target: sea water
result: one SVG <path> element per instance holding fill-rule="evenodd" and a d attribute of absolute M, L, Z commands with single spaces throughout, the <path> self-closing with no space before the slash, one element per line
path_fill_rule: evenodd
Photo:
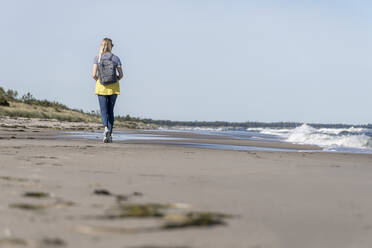
<path fill-rule="evenodd" d="M 118 141 L 135 140 L 162 140 L 173 145 L 180 145 L 204 148 L 239 150 L 259 150 L 282 151 L 300 151 L 293 149 L 269 148 L 246 146 L 227 145 L 217 144 L 202 144 L 189 142 L 189 139 L 176 137 L 172 137 L 171 132 L 183 132 L 212 135 L 223 136 L 235 139 L 276 142 L 282 142 L 296 144 L 315 145 L 321 147 L 322 151 L 329 152 L 364 153 L 372 154 L 372 130 L 365 128 L 315 128 L 308 124 L 304 124 L 295 128 L 251 128 L 245 129 L 205 128 L 198 127 L 194 128 L 162 128 L 155 130 L 147 130 L 150 132 L 156 131 L 160 134 L 141 134 L 121 132 L 115 132 L 113 138 Z M 90 132 L 68 132 L 63 136 L 67 136 L 79 138 L 98 139 L 102 139 L 102 133 Z M 178 140 L 178 143 L 172 143 L 173 140 Z M 162 134 L 162 132 L 167 132 L 167 134 Z"/>
<path fill-rule="evenodd" d="M 321 147 L 325 151 L 356 153 L 368 153 L 372 154 L 372 129 L 362 128 L 356 128 L 352 127 L 348 128 L 316 128 L 307 124 L 303 124 L 295 128 L 255 128 L 239 129 L 239 130 L 219 128 L 215 129 L 209 128 L 198 128 L 166 129 L 160 129 L 164 131 L 175 131 L 188 132 L 226 136 L 237 139 L 243 139 L 259 141 L 282 142 L 307 145 L 315 145 Z"/>
<path fill-rule="evenodd" d="M 302 151 L 297 149 L 283 148 L 258 147 L 252 146 L 233 145 L 225 144 L 195 143 L 192 142 L 192 139 L 187 138 L 173 137 L 172 135 L 150 134 L 126 133 L 127 132 L 118 131 L 113 134 L 113 140 L 118 141 L 166 141 L 161 144 L 190 147 L 203 148 L 216 149 L 233 150 L 256 151 L 278 151 L 295 152 Z M 79 132 L 69 131 L 60 136 L 66 138 L 91 139 L 98 140 L 102 139 L 103 135 L 102 133 L 94 132 L 85 132 L 77 131 Z M 223 132 L 207 131 L 200 131 L 172 129 L 163 129 L 160 131 L 177 132 L 190 132 L 194 133 L 207 134 L 222 135 L 226 136 L 227 134 Z M 155 132 L 160 130 L 142 130 L 144 131 Z"/>

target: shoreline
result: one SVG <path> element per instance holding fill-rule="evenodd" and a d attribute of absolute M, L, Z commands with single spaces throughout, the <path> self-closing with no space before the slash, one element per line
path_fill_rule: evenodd
<path fill-rule="evenodd" d="M 227 146 L 236 147 L 255 147 L 258 151 L 261 148 L 266 148 L 300 151 L 321 151 L 321 148 L 317 146 L 294 144 L 282 142 L 259 141 L 236 139 L 215 135 L 188 133 L 167 133 L 151 130 L 153 131 L 133 130 L 116 130 L 116 134 L 117 136 L 129 134 L 133 137 L 115 139 L 115 132 L 113 137 L 115 143 L 130 144 L 153 144 L 176 145 L 181 145 L 189 146 L 193 144 L 197 145 L 210 145 L 212 150 L 214 144 L 217 150 L 219 145 L 229 147 Z M 56 134 L 56 137 L 63 139 L 70 139 L 93 140 L 100 141 L 99 133 L 97 134 L 98 138 L 89 137 L 88 134 L 93 134 L 90 132 L 83 134 L 68 135 L 69 131 Z M 161 135 L 161 139 L 157 139 L 150 136 L 146 139 L 147 135 Z M 144 135 L 136 138 L 136 134 Z"/>
<path fill-rule="evenodd" d="M 177 139 L 163 140 L 125 140 L 116 141 L 120 143 L 135 144 L 175 144 L 182 145 L 182 143 L 191 143 L 199 145 L 203 144 L 214 145 L 226 145 L 248 147 L 299 150 L 309 150 L 313 151 L 323 149 L 313 145 L 304 145 L 281 142 L 257 141 L 239 139 L 235 139 L 228 136 L 205 134 L 201 134 L 189 132 L 172 132 L 152 130 L 138 130 L 118 127 L 114 130 L 119 133 L 122 132 L 135 135 L 160 135 Z M 97 123 L 71 122 L 61 122 L 56 120 L 52 120 L 32 118 L 2 118 L 0 125 L 0 138 L 15 138 L 36 139 L 40 138 L 49 139 L 65 139 L 73 138 L 62 135 L 66 132 L 101 132 L 101 125 Z"/>
<path fill-rule="evenodd" d="M 116 127 L 114 134 L 114 142 L 138 144 L 160 144 L 192 146 L 201 148 L 233 150 L 255 150 L 292 151 L 329 152 L 357 154 L 372 154 L 372 150 L 357 148 L 340 147 L 336 149 L 307 144 L 286 142 L 285 140 L 266 140 L 250 139 L 247 137 L 231 134 L 200 133 L 189 130 L 180 130 L 132 129 L 124 127 Z M 4 134 L 6 138 L 27 138 L 31 139 L 43 136 L 43 138 L 70 138 L 76 139 L 77 138 L 90 139 L 96 134 L 96 140 L 100 140 L 101 125 L 98 123 L 72 122 L 60 121 L 51 119 L 25 118 L 18 118 L 0 117 L 0 132 L 7 130 Z M 150 136 L 161 136 L 161 138 L 157 139 Z M 69 132 L 77 134 L 75 135 L 69 134 Z M 145 136 L 149 136 L 147 140 Z M 40 132 L 40 135 L 35 135 Z"/>

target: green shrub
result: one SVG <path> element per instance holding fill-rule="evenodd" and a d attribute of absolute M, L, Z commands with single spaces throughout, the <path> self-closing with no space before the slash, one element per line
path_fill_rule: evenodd
<path fill-rule="evenodd" d="M 39 100 L 35 98 L 32 94 L 28 92 L 28 93 L 22 96 L 21 99 L 22 102 L 30 105 L 34 105 L 46 107 L 51 107 L 61 109 L 70 110 L 67 106 L 61 103 L 54 101 L 53 102 L 46 100 Z"/>
<path fill-rule="evenodd" d="M 9 103 L 4 95 L 0 95 L 0 106 L 9 106 Z"/>
<path fill-rule="evenodd" d="M 8 89 L 6 93 L 6 95 L 9 99 L 14 100 L 16 100 L 18 95 L 18 92 L 16 90 Z"/>
<path fill-rule="evenodd" d="M 5 91 L 1 86 L 0 88 L 0 96 L 5 96 L 6 95 Z"/>
<path fill-rule="evenodd" d="M 30 104 L 30 105 L 36 100 L 30 92 L 28 92 L 28 93 L 22 96 L 21 98 L 22 102 L 27 103 L 25 104 Z"/>

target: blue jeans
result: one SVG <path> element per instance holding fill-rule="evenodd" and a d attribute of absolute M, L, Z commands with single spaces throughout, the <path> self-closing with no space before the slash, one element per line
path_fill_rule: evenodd
<path fill-rule="evenodd" d="M 110 132 L 112 133 L 114 122 L 114 106 L 116 101 L 117 95 L 118 94 L 113 94 L 115 95 L 98 95 L 99 104 L 100 104 L 101 117 L 103 126 L 107 126 Z"/>

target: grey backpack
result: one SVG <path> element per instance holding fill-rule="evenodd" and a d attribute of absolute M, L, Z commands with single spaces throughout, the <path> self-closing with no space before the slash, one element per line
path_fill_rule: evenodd
<path fill-rule="evenodd" d="M 98 74 L 100 81 L 101 84 L 103 85 L 107 85 L 115 83 L 118 81 L 116 70 L 116 66 L 114 62 L 112 60 L 113 54 L 111 54 L 109 58 L 105 59 L 102 58 L 102 55 L 98 65 Z"/>

